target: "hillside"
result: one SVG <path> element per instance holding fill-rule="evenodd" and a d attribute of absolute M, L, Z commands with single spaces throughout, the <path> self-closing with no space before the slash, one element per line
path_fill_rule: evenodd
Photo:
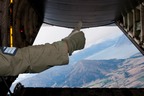
<path fill-rule="evenodd" d="M 143 88 L 144 86 L 144 57 L 140 55 L 136 54 L 136 55 L 131 57 L 131 58 L 124 60 L 125 61 L 121 64 L 123 65 L 118 66 L 118 69 L 110 72 L 105 76 L 107 76 L 106 78 L 98 79 L 94 81 L 93 81 L 90 83 L 88 83 L 82 87 L 88 87 L 93 88 L 98 87 L 102 88 L 100 87 L 112 88 L 110 87 L 117 88 Z"/>
<path fill-rule="evenodd" d="M 144 87 L 144 57 L 141 55 L 135 54 L 137 55 L 130 57 L 132 58 L 124 59 L 119 59 L 101 60 L 83 60 L 76 63 L 74 67 L 73 65 L 73 69 L 69 70 L 66 74 L 62 74 L 57 71 L 55 71 L 55 72 L 51 70 L 47 72 L 41 73 L 36 76 L 33 76 L 33 77 L 26 80 L 23 80 L 22 83 L 23 84 L 28 87 L 88 87 L 92 88 L 97 87 L 135 87 L 141 88 Z"/>
<path fill-rule="evenodd" d="M 88 83 L 97 79 L 107 78 L 105 77 L 107 77 L 106 74 L 114 70 L 116 70 L 123 60 L 119 60 L 113 59 L 111 60 L 85 60 L 81 61 L 76 64 L 75 65 L 73 69 L 69 74 L 69 75 L 65 77 L 68 78 L 64 81 L 65 82 L 60 85 L 62 86 L 78 87 L 80 87 L 86 83 Z"/>
<path fill-rule="evenodd" d="M 144 60 L 142 59 L 144 59 L 139 52 L 127 38 L 123 35 L 118 38 L 113 39 L 115 40 L 110 40 L 102 42 L 98 44 L 95 44 L 90 47 L 70 56 L 70 62 L 68 65 L 62 66 L 53 67 L 30 78 L 21 81 L 24 86 L 33 87 L 85 87 L 83 86 L 90 87 L 105 87 L 116 86 L 115 82 L 119 82 L 114 80 L 116 79 L 110 79 L 116 76 L 118 76 L 122 77 L 123 75 L 120 74 L 126 74 L 131 76 L 129 73 L 129 68 L 138 68 L 134 70 L 141 70 L 138 66 L 140 65 L 142 68 Z M 136 84 L 127 84 L 131 87 L 132 86 L 139 86 Z M 127 71 L 125 73 L 121 73 L 125 71 Z M 138 78 L 142 78 L 140 77 L 138 76 Z M 104 84 L 102 83 L 100 82 L 104 82 Z M 97 84 L 98 82 L 98 85 L 94 85 Z M 138 65 L 137 67 L 135 66 Z M 144 79 L 139 79 L 142 80 Z"/>

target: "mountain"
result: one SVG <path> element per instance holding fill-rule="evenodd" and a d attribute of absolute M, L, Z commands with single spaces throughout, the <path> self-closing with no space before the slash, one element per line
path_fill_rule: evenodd
<path fill-rule="evenodd" d="M 52 71 L 51 69 L 45 72 L 44 72 L 32 77 L 25 80 L 21 81 L 25 86 L 38 87 L 46 87 L 50 86 L 57 87 L 66 87 L 64 86 L 73 87 L 80 87 L 86 83 L 93 81 L 100 78 L 104 78 L 106 77 L 105 75 L 113 70 L 117 69 L 117 66 L 120 65 L 123 60 L 118 60 L 114 59 L 110 60 L 83 60 L 76 63 L 72 70 L 71 70 L 66 74 L 60 74 L 65 72 L 58 73 L 58 71 Z"/>
<path fill-rule="evenodd" d="M 73 69 L 66 78 L 67 78 L 64 83 L 62 81 L 62 85 L 61 83 L 60 86 L 78 87 L 80 87 L 86 83 L 93 81 L 97 79 L 99 79 L 106 78 L 106 74 L 112 71 L 113 70 L 117 69 L 117 66 L 120 65 L 123 60 L 117 60 L 114 59 L 110 60 L 83 60 L 77 63 Z M 59 85 L 55 85 L 55 86 L 59 86 Z"/>
<path fill-rule="evenodd" d="M 138 50 L 131 42 L 125 35 L 121 35 L 123 36 L 120 36 L 118 40 L 116 41 L 117 42 L 112 45 L 112 46 L 105 48 L 105 49 L 94 54 L 88 57 L 87 59 L 95 60 L 95 59 L 99 60 L 108 59 L 115 59 L 113 58 L 118 59 L 123 59 L 128 58 L 133 55 L 139 52 Z"/>
<path fill-rule="evenodd" d="M 131 58 L 125 59 L 121 65 L 119 66 L 118 67 L 116 70 L 112 71 L 105 75 L 107 76 L 106 78 L 98 79 L 89 83 L 86 84 L 82 87 L 96 88 L 98 87 L 103 88 L 101 87 L 112 88 L 110 87 L 115 88 L 143 88 L 144 86 L 144 56 L 141 54 L 140 53 L 133 55 Z"/>
<path fill-rule="evenodd" d="M 101 60 L 83 60 L 76 63 L 72 70 L 66 72 L 69 72 L 66 74 L 60 74 L 56 71 L 52 71 L 52 70 L 38 74 L 37 76 L 33 76 L 33 77 L 26 80 L 23 80 L 22 83 L 23 84 L 28 87 L 88 87 L 92 88 L 97 87 L 132 87 L 136 88 L 135 87 L 141 88 L 144 87 L 144 63 L 144 58 L 139 52 L 139 57 L 138 54 L 126 59 L 119 59 Z"/>
<path fill-rule="evenodd" d="M 96 54 L 99 52 L 100 52 L 112 46 L 116 43 L 119 38 L 114 38 L 116 39 L 112 39 L 105 41 L 101 42 L 97 44 L 93 44 L 93 45 L 89 47 L 84 49 L 81 51 L 77 53 L 72 55 L 71 57 L 70 55 L 70 63 L 74 63 L 86 58 Z"/>
<path fill-rule="evenodd" d="M 128 38 L 127 38 L 124 34 L 120 36 L 115 45 L 115 47 L 120 47 L 124 45 L 131 45 L 132 44 Z"/>
<path fill-rule="evenodd" d="M 138 60 L 137 59 L 143 57 L 135 53 L 137 53 L 139 52 L 127 38 L 123 35 L 118 38 L 113 39 L 109 40 L 96 44 L 92 45 L 92 46 L 85 49 L 70 56 L 70 62 L 68 65 L 53 67 L 32 77 L 21 81 L 24 86 L 37 87 L 81 87 L 92 82 L 94 82 L 97 80 L 104 80 L 104 82 L 108 82 L 110 81 L 109 79 L 105 81 L 105 78 L 109 78 L 115 74 L 111 72 L 116 72 L 116 70 L 122 70 L 120 66 L 124 66 L 128 63 L 131 69 L 129 62 L 132 62 L 132 64 L 130 65 L 137 64 Z M 132 61 L 136 59 L 137 63 Z M 128 77 L 129 75 L 129 71 L 128 73 L 124 73 L 127 74 Z M 126 63 L 126 60 L 130 60 L 128 61 Z M 142 62 L 138 63 L 141 64 L 142 64 Z M 137 55 L 132 55 L 135 54 Z"/>

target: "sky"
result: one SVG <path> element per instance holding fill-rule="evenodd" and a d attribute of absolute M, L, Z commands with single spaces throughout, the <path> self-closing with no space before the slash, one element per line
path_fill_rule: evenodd
<path fill-rule="evenodd" d="M 122 34 L 123 34 L 120 29 L 116 26 L 104 26 L 102 27 L 88 28 L 80 30 L 84 32 L 86 39 L 86 43 L 85 47 L 91 46 L 92 44 L 100 42 L 108 39 L 112 39 L 117 37 L 121 35 Z M 72 29 L 68 28 L 54 26 L 50 26 L 45 24 L 43 24 L 35 40 L 33 45 L 38 45 L 47 43 L 51 43 L 61 40 L 61 39 L 66 37 L 67 36 L 71 33 Z"/>
<path fill-rule="evenodd" d="M 119 36 L 123 34 L 120 29 L 116 26 L 104 26 L 102 27 L 88 28 L 80 30 L 84 32 L 86 39 L 86 43 L 85 48 L 89 47 L 94 44 L 110 39 L 113 39 L 118 37 Z M 61 39 L 66 37 L 67 36 L 71 33 L 72 29 L 59 27 L 55 26 L 48 26 L 50 25 L 43 24 L 39 31 L 39 32 L 35 40 L 33 45 L 39 45 L 47 43 L 51 43 L 61 40 Z M 25 79 L 34 75 L 36 74 L 31 75 L 33 74 L 22 74 L 18 76 L 20 77 L 16 79 L 14 83 L 16 83 L 20 81 L 21 80 Z"/>

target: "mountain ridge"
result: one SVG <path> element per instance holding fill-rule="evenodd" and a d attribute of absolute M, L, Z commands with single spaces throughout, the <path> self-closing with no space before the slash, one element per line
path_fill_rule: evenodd
<path fill-rule="evenodd" d="M 31 78 L 29 78 L 26 80 L 21 81 L 24 86 L 33 87 L 81 87 L 88 83 L 93 82 L 96 80 L 99 82 L 113 82 L 108 79 L 107 79 L 108 81 L 104 80 L 106 79 L 104 78 L 111 78 L 109 77 L 115 74 L 111 71 L 115 71 L 113 70 L 120 67 L 119 72 L 121 72 L 120 70 L 124 60 L 126 63 L 126 60 L 134 60 L 142 57 L 139 52 L 128 39 L 120 40 L 121 39 L 126 37 L 120 37 L 113 40 L 110 40 L 97 44 L 94 45 L 89 48 L 77 53 L 70 57 L 70 62 L 68 65 L 53 67 L 43 72 L 36 75 Z M 124 65 L 127 68 L 131 67 L 134 68 L 128 63 L 133 61 L 127 61 L 127 66 L 125 62 Z M 129 49 L 122 52 L 123 51 L 119 51 L 127 48 L 129 48 Z M 114 51 L 114 48 L 117 48 L 117 51 Z M 104 87 L 106 84 L 104 83 L 104 85 L 99 87 Z M 97 59 L 101 57 L 102 56 L 104 57 L 100 59 Z M 125 44 L 122 44 L 122 42 L 125 42 Z M 129 72 L 128 72 L 124 74 L 127 74 L 127 76 Z M 110 87 L 110 85 L 107 85 L 107 87 Z M 108 58 L 104 58 L 105 57 L 110 57 Z M 97 64 L 97 66 L 94 64 L 97 63 Z M 119 58 L 117 57 L 115 56 L 119 56 Z M 125 56 L 126 54 L 126 57 L 122 57 Z M 130 51 L 130 53 L 127 52 Z M 111 55 L 108 54 L 112 53 L 111 54 Z M 135 56 L 133 55 L 134 53 L 135 55 Z M 100 64 L 98 64 L 99 63 L 100 61 Z"/>

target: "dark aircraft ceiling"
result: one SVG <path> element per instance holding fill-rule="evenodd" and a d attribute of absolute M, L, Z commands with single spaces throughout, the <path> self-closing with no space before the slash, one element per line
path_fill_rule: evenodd
<path fill-rule="evenodd" d="M 123 14 L 124 14 L 129 11 L 143 1 L 144 0 L 29 0 L 32 5 L 41 17 L 43 20 L 43 22 L 51 25 L 55 25 L 65 27 L 74 27 L 74 26 L 77 22 L 81 20 L 83 23 L 83 27 L 94 27 L 111 24 L 112 22 L 113 24 L 115 20 L 119 19 L 120 15 Z"/>

